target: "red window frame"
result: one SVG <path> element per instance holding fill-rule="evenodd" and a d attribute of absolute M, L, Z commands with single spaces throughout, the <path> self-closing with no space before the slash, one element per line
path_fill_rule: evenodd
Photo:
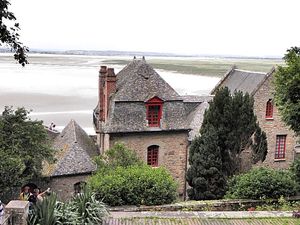
<path fill-rule="evenodd" d="M 267 119 L 272 119 L 273 117 L 273 104 L 272 99 L 269 99 L 266 104 L 266 115 L 265 115 Z"/>
<path fill-rule="evenodd" d="M 146 102 L 146 117 L 148 122 L 148 126 L 151 127 L 159 127 L 160 125 L 160 121 L 162 117 L 162 112 L 163 102 L 160 98 L 156 97 L 154 97 L 152 98 Z"/>
<path fill-rule="evenodd" d="M 277 135 L 276 138 L 275 156 L 275 159 L 285 159 L 286 145 L 286 135 Z"/>
<path fill-rule="evenodd" d="M 153 146 L 149 146 L 147 150 L 147 164 L 153 167 L 157 167 L 158 165 L 159 148 L 159 146 L 155 145 L 151 145 Z"/>

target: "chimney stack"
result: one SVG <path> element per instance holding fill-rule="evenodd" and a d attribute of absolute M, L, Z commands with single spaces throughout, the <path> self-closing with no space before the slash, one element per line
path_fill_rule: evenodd
<path fill-rule="evenodd" d="M 100 121 L 106 122 L 105 121 L 107 120 L 109 107 L 110 103 L 110 98 L 111 94 L 115 93 L 116 89 L 116 76 L 114 72 L 114 68 L 108 68 L 105 66 L 101 66 L 99 73 L 99 115 Z"/>

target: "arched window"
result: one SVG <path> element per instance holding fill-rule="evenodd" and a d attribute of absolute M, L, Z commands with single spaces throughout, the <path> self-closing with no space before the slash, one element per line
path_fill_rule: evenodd
<path fill-rule="evenodd" d="M 149 146 L 147 150 L 147 164 L 154 167 L 157 167 L 158 165 L 159 148 L 159 146 L 155 145 L 151 145 L 153 146 Z"/>
<path fill-rule="evenodd" d="M 266 104 L 266 118 L 268 119 L 273 118 L 273 104 L 272 99 L 269 99 Z"/>
<path fill-rule="evenodd" d="M 146 116 L 148 123 L 149 127 L 158 127 L 160 126 L 160 122 L 162 115 L 162 110 L 163 102 L 160 98 L 156 97 L 154 97 L 150 99 L 146 102 L 147 116 Z"/>
<path fill-rule="evenodd" d="M 75 183 L 74 186 L 74 193 L 77 194 L 82 192 L 86 184 L 86 182 L 82 181 Z"/>

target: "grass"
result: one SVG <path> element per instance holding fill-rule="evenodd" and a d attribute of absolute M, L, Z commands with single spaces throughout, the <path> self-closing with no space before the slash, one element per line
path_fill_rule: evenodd
<path fill-rule="evenodd" d="M 154 57 L 147 57 L 146 60 L 155 69 L 160 69 L 185 74 L 189 74 L 211 76 L 222 77 L 234 64 L 240 69 L 255 71 L 268 72 L 274 66 L 279 65 L 283 65 L 283 61 L 279 59 L 267 59 L 229 58 L 200 58 L 188 57 L 184 58 Z M 28 59 L 31 64 L 43 65 L 60 66 L 90 67 L 97 68 L 101 65 L 110 65 L 108 66 L 119 65 L 124 66 L 132 61 L 132 56 L 125 57 L 93 56 L 83 56 L 61 55 L 40 55 L 30 54 Z M 2 55 L 0 53 L 0 62 L 7 63 L 15 63 L 12 56 Z"/>
<path fill-rule="evenodd" d="M 153 68 L 157 69 L 161 69 L 186 74 L 190 74 L 211 76 L 215 76 L 219 77 L 224 75 L 234 64 L 240 69 L 256 71 L 267 72 L 274 66 L 283 64 L 283 61 L 278 59 L 249 59 L 223 58 L 225 59 L 217 58 L 219 59 L 211 58 L 182 58 L 176 59 L 170 58 L 150 58 L 146 61 L 151 64 Z M 132 60 L 116 59 L 103 60 L 103 64 L 112 64 L 125 65 L 127 64 Z"/>

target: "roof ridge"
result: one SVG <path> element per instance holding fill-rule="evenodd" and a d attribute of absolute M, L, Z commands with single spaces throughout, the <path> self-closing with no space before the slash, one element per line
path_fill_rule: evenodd
<path fill-rule="evenodd" d="M 248 70 L 238 69 L 237 68 L 233 70 L 243 72 L 254 73 L 263 74 L 267 74 L 267 72 L 257 71 L 252 71 Z"/>
<path fill-rule="evenodd" d="M 211 91 L 210 94 L 210 95 L 214 95 L 214 91 L 215 93 L 216 91 L 222 84 L 227 78 L 228 77 L 229 77 L 232 72 L 237 69 L 237 67 L 235 64 L 230 67 L 230 68 L 223 76 Z"/>
<path fill-rule="evenodd" d="M 71 120 L 73 127 L 74 136 L 75 140 L 74 138 L 74 143 L 77 143 L 77 134 L 75 124 L 75 120 L 73 119 Z"/>

